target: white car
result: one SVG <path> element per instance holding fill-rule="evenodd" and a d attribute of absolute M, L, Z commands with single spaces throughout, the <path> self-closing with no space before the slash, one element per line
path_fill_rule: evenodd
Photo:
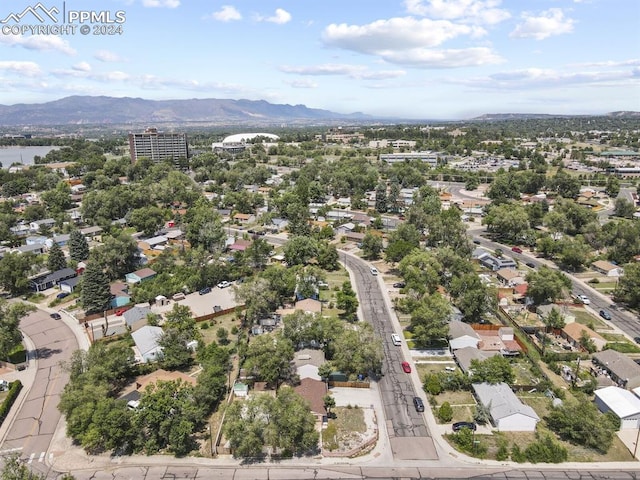
<path fill-rule="evenodd" d="M 583 304 L 588 305 L 590 304 L 590 300 L 586 295 L 580 294 L 581 295 L 577 295 L 577 299 L 583 303 Z"/>
<path fill-rule="evenodd" d="M 218 282 L 217 287 L 221 289 L 226 288 L 231 286 L 231 283 L 227 281 L 223 281 L 219 283 Z"/>

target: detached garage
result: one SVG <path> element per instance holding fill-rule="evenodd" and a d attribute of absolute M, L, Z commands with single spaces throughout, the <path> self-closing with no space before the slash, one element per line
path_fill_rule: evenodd
<path fill-rule="evenodd" d="M 492 422 L 498 431 L 522 431 L 531 432 L 535 431 L 536 426 L 540 419 L 533 409 L 529 406 L 522 403 L 506 383 L 493 384 L 483 383 L 481 384 L 473 384 L 473 389 L 479 402 L 489 410 Z"/>
<path fill-rule="evenodd" d="M 620 387 L 610 386 L 595 391 L 595 402 L 600 411 L 604 413 L 611 411 L 621 420 L 621 429 L 638 429 L 640 425 L 640 399 L 633 393 Z"/>

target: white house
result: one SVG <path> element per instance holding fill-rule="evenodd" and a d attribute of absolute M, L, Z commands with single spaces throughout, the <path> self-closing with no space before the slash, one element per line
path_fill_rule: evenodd
<path fill-rule="evenodd" d="M 609 262 L 600 260 L 592 263 L 593 269 L 604 275 L 611 277 L 618 277 L 623 276 L 624 272 L 624 268 Z"/>
<path fill-rule="evenodd" d="M 533 409 L 521 402 L 506 383 L 500 383 L 493 385 L 486 383 L 472 385 L 477 399 L 484 406 L 489 410 L 492 421 L 498 431 L 524 431 L 531 432 L 535 431 L 536 426 L 540 419 Z"/>
<path fill-rule="evenodd" d="M 453 320 L 449 324 L 449 342 L 451 350 L 455 350 L 467 347 L 477 348 L 480 341 L 480 337 L 473 329 L 470 325 L 461 321 Z"/>
<path fill-rule="evenodd" d="M 136 346 L 137 352 L 144 363 L 149 363 L 160 359 L 162 355 L 162 348 L 159 344 L 159 341 L 162 337 L 164 333 L 161 327 L 147 325 L 132 333 L 131 334 Z"/>
<path fill-rule="evenodd" d="M 621 421 L 621 429 L 638 429 L 640 425 L 640 398 L 630 391 L 616 386 L 609 386 L 595 391 L 595 403 L 601 412 L 606 413 L 610 411 L 614 413 Z"/>

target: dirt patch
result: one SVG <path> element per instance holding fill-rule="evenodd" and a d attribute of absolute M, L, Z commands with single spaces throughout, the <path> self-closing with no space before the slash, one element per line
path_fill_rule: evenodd
<path fill-rule="evenodd" d="M 336 416 L 329 421 L 327 427 L 323 432 L 322 436 L 323 448 L 332 452 L 349 451 L 365 442 L 370 437 L 367 433 L 367 425 L 365 419 L 365 413 L 363 409 L 357 406 L 352 408 L 342 407 L 336 407 L 331 411 Z"/>

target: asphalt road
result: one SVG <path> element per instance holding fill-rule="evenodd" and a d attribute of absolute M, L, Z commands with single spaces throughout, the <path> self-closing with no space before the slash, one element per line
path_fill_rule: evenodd
<path fill-rule="evenodd" d="M 33 341 L 38 361 L 34 381 L 25 399 L 2 444 L 2 451 L 15 450 L 31 469 L 44 473 L 49 472 L 45 457 L 61 416 L 57 408 L 61 393 L 68 381 L 69 375 L 59 364 L 70 360 L 72 352 L 78 349 L 77 339 L 63 321 L 51 319 L 47 312 L 37 310 L 21 320 L 20 328 Z"/>
<path fill-rule="evenodd" d="M 401 348 L 392 344 L 391 334 L 396 333 L 380 287 L 379 277 L 372 274 L 368 263 L 356 257 L 340 252 L 340 259 L 351 272 L 356 284 L 363 319 L 372 325 L 383 341 L 384 357 L 381 376 L 378 381 L 378 386 L 382 399 L 389 438 L 391 442 L 394 457 L 415 459 L 424 458 L 436 459 L 437 455 L 423 416 L 414 409 L 413 398 L 416 394 L 411 376 L 402 370 L 401 362 L 405 360 Z"/>

